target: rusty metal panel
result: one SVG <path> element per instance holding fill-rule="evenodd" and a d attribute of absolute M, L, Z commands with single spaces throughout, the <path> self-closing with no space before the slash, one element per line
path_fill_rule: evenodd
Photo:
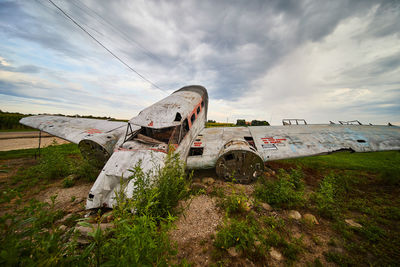
<path fill-rule="evenodd" d="M 35 116 L 26 117 L 20 120 L 20 123 L 27 126 L 38 129 L 40 130 L 59 137 L 71 142 L 78 144 L 81 140 L 85 138 L 89 138 L 98 134 L 107 133 L 119 128 L 124 127 L 128 124 L 125 122 L 121 122 L 101 120 L 97 119 L 75 118 L 60 116 L 39 115 Z"/>
<path fill-rule="evenodd" d="M 269 127 L 271 126 L 248 127 L 254 139 L 258 151 L 262 154 L 264 161 L 325 154 L 340 150 L 346 149 L 358 152 L 383 151 L 386 150 L 400 150 L 400 127 L 388 126 L 351 125 L 303 125 L 281 126 Z"/>
<path fill-rule="evenodd" d="M 195 145 L 196 139 L 200 139 L 203 150 L 203 154 L 200 156 L 188 156 L 186 161 L 188 169 L 207 169 L 215 167 L 217 162 L 218 156 L 225 143 L 232 139 L 238 138 L 242 138 L 242 139 L 246 136 L 251 136 L 249 129 L 246 127 L 220 127 L 216 128 L 204 128 L 199 134 L 193 142 L 191 147 L 196 147 Z"/>
<path fill-rule="evenodd" d="M 162 128 L 175 126 L 181 124 L 181 120 L 175 121 L 178 112 L 181 118 L 186 118 L 192 113 L 194 105 L 200 104 L 202 97 L 198 93 L 189 91 L 178 91 L 165 98 L 145 109 L 140 112 L 137 116 L 132 118 L 129 122 L 136 125 L 145 127 Z"/>
<path fill-rule="evenodd" d="M 111 208 L 116 204 L 115 197 L 115 193 L 119 191 L 121 186 L 120 179 L 127 179 L 132 174 L 130 170 L 139 162 L 141 162 L 141 168 L 145 173 L 149 171 L 154 175 L 156 170 L 164 165 L 164 160 L 167 154 L 160 152 L 149 150 L 121 150 L 114 152 L 97 178 L 89 193 L 89 198 L 87 199 L 86 206 L 87 209 L 102 207 L 107 207 Z M 131 197 L 134 190 L 134 180 L 131 180 L 125 189 L 125 193 L 127 197 Z"/>

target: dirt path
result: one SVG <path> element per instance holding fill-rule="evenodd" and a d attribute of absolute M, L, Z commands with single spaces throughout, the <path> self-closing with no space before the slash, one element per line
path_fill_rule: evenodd
<path fill-rule="evenodd" d="M 0 132 L 0 140 L 4 139 L 8 139 L 25 138 L 37 138 L 39 135 L 39 131 L 31 131 L 21 132 L 15 131 L 17 132 Z M 43 132 L 41 134 L 42 138 L 51 137 L 53 136 L 47 133 Z"/>
<path fill-rule="evenodd" d="M 5 151 L 21 149 L 36 148 L 38 147 L 39 138 L 38 140 L 39 132 L 37 131 L 32 131 L 30 132 L 0 132 L 0 151 Z M 51 145 L 54 141 L 60 144 L 70 143 L 69 142 L 60 138 L 42 132 L 41 147 L 45 147 Z"/>

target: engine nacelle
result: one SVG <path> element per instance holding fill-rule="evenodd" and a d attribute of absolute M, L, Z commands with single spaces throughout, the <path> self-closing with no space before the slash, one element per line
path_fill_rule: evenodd
<path fill-rule="evenodd" d="M 92 136 L 90 136 L 81 140 L 78 145 L 82 155 L 85 158 L 93 165 L 100 168 L 104 166 L 104 165 L 113 153 L 115 145 L 123 133 L 123 130 L 115 131 L 108 133 L 97 134 Z"/>
<path fill-rule="evenodd" d="M 216 164 L 216 171 L 218 176 L 226 180 L 230 181 L 233 179 L 240 183 L 249 183 L 259 176 L 262 172 L 264 168 L 264 163 L 261 157 L 254 147 L 249 144 L 248 142 L 243 139 L 232 139 L 224 145 L 219 153 L 219 157 Z"/>

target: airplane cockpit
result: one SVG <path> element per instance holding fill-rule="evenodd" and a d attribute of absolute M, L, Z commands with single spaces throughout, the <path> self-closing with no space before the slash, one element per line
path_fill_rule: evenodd
<path fill-rule="evenodd" d="M 160 150 L 167 153 L 171 147 L 177 148 L 189 130 L 188 120 L 186 118 L 181 124 L 169 127 L 161 128 L 146 127 L 144 126 L 141 127 L 134 125 L 128 123 L 126 134 L 124 139 L 122 143 L 119 147 L 123 149 L 133 150 L 134 149 L 142 149 L 149 148 L 153 149 Z"/>

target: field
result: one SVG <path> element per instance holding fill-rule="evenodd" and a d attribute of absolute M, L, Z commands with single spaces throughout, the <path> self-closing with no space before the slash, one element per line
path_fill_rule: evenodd
<path fill-rule="evenodd" d="M 113 265 L 134 266 L 143 265 L 226 266 L 282 266 L 289 265 L 312 266 L 343 266 L 362 265 L 395 266 L 400 264 L 400 153 L 396 151 L 372 153 L 340 153 L 324 156 L 269 162 L 263 176 L 254 184 L 244 185 L 225 182 L 218 179 L 213 171 L 197 171 L 192 174 L 184 171 L 182 163 L 172 156 L 153 184 L 149 183 L 149 177 L 141 171 L 140 166 L 132 166 L 137 182 L 137 191 L 131 200 L 126 200 L 122 194 L 118 194 L 118 207 L 113 210 L 101 210 L 93 213 L 83 210 L 87 194 L 99 171 L 91 167 L 80 155 L 77 146 L 72 143 L 43 148 L 41 158 L 35 158 L 36 149 L 29 149 L 0 152 L 0 230 L 0 265 L 5 266 L 34 265 L 79 265 L 86 266 Z"/>

